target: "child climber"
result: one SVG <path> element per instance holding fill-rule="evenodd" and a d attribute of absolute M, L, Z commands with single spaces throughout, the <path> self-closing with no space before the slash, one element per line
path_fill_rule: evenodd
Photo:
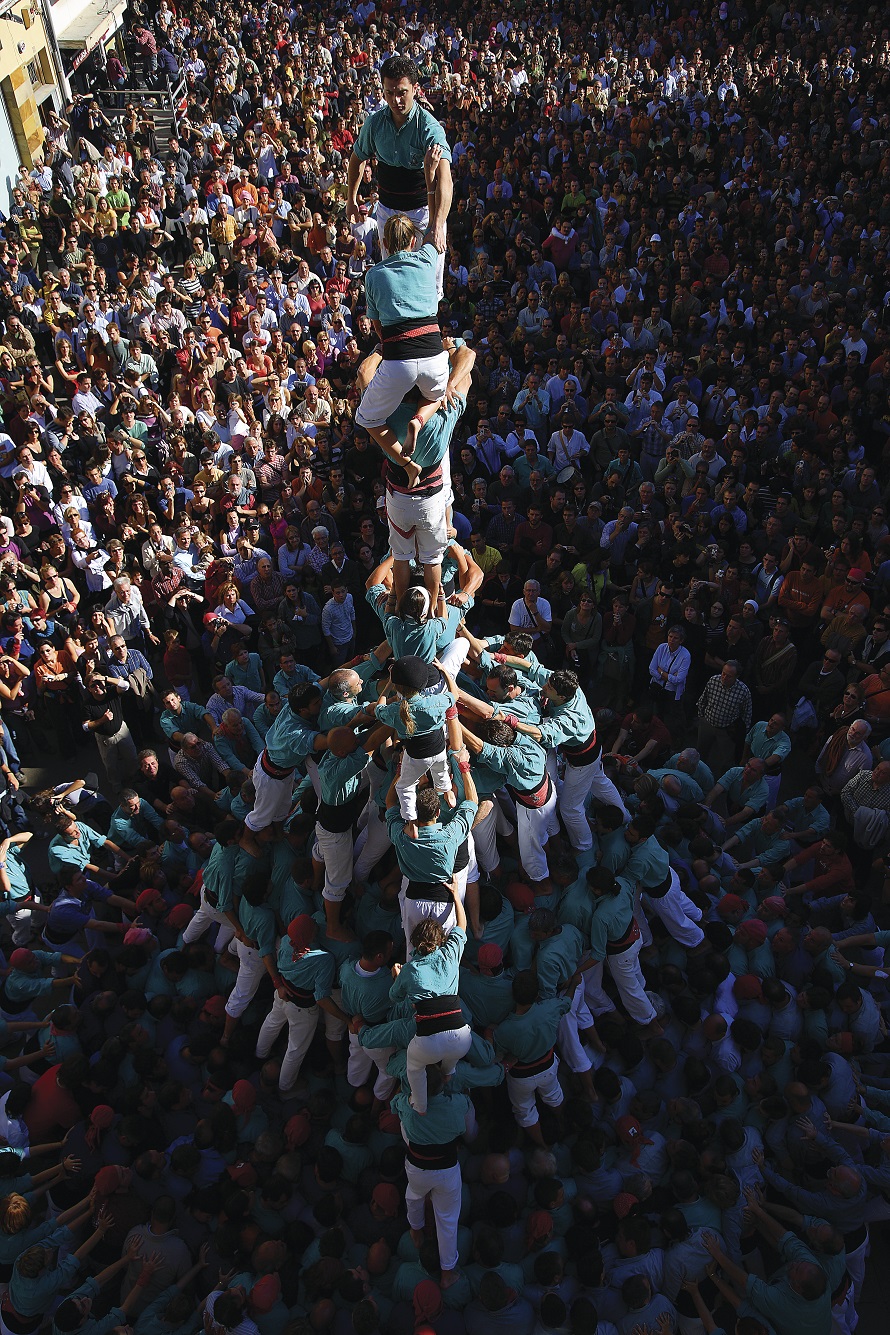
<path fill-rule="evenodd" d="M 375 715 L 377 722 L 390 727 L 404 744 L 400 772 L 395 784 L 401 816 L 409 837 L 416 837 L 417 804 L 416 791 L 418 781 L 429 771 L 435 789 L 452 808 L 456 805 L 446 753 L 445 721 L 449 710 L 455 707 L 454 695 L 447 690 L 428 695 L 429 688 L 438 686 L 442 683 L 439 670 L 415 655 L 406 655 L 395 662 L 390 673 L 390 683 L 399 698 L 388 703 L 377 705 Z"/>

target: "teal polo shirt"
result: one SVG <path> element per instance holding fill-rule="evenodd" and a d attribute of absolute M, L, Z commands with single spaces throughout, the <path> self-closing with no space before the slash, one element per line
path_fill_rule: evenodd
<path fill-rule="evenodd" d="M 273 678 L 273 687 L 286 702 L 289 690 L 294 686 L 306 683 L 316 684 L 320 679 L 312 669 L 302 664 L 295 664 L 293 672 L 289 674 L 280 669 Z"/>
<path fill-rule="evenodd" d="M 259 654 L 255 652 L 249 652 L 247 666 L 242 667 L 234 659 L 226 665 L 225 674 L 234 685 L 240 685 L 248 689 L 262 694 L 264 690 L 262 675 L 262 662 Z"/>
<path fill-rule="evenodd" d="M 366 592 L 366 599 L 380 618 L 384 634 L 390 645 L 395 659 L 412 654 L 431 664 L 436 654 L 438 638 L 447 631 L 447 621 L 443 618 L 429 618 L 422 622 L 417 622 L 412 619 L 405 620 L 394 614 L 387 614 L 386 609 L 388 590 L 382 585 L 374 585 Z"/>
<path fill-rule="evenodd" d="M 347 700 L 335 699 L 328 690 L 324 692 L 318 725 L 323 732 L 338 726 L 348 726 L 357 713 L 361 711 L 363 700 L 373 700 L 377 698 L 371 679 L 382 668 L 383 664 L 372 651 L 366 661 L 357 664 L 351 670 L 356 672 L 363 684 L 358 696 Z"/>
<path fill-rule="evenodd" d="M 216 842 L 203 869 L 202 879 L 205 890 L 215 897 L 218 910 L 224 913 L 233 909 L 235 898 L 235 869 L 238 846 L 234 844 L 226 846 Z"/>
<path fill-rule="evenodd" d="M 443 945 L 428 955 L 412 957 L 402 968 L 390 988 L 390 1001 L 395 1002 L 444 995 L 457 995 L 459 990 L 460 962 L 467 939 L 466 931 L 455 926 L 449 932 Z"/>
<path fill-rule="evenodd" d="M 593 956 L 598 961 L 605 958 L 607 951 L 607 943 L 621 940 L 630 928 L 634 910 L 634 886 L 623 878 L 618 878 L 619 892 L 616 896 L 600 896 L 596 901 L 590 929 L 590 945 Z"/>
<path fill-rule="evenodd" d="M 453 874 L 456 854 L 467 838 L 478 809 L 477 803 L 464 800 L 460 803 L 446 823 L 417 827 L 417 838 L 407 837 L 398 806 L 393 806 L 386 811 L 386 823 L 402 873 L 411 881 L 432 884 L 450 880 Z"/>
<path fill-rule="evenodd" d="M 343 806 L 356 797 L 360 789 L 364 772 L 370 763 L 370 755 L 360 747 L 345 757 L 336 757 L 329 751 L 325 753 L 318 765 L 318 771 L 322 801 L 332 806 Z"/>
<path fill-rule="evenodd" d="M 167 738 L 172 741 L 175 732 L 199 732 L 206 712 L 204 707 L 193 701 L 182 701 L 181 713 L 177 714 L 166 708 L 161 712 L 159 721 L 162 730 Z"/>
<path fill-rule="evenodd" d="M 446 711 L 454 704 L 454 697 L 450 692 L 446 691 L 433 695 L 416 694 L 406 701 L 395 701 L 377 707 L 375 715 L 377 722 L 393 728 L 399 738 L 404 739 L 409 735 L 402 717 L 402 703 L 407 703 L 408 711 L 414 723 L 413 737 L 419 737 L 444 725 Z"/>
<path fill-rule="evenodd" d="M 541 723 L 541 705 L 537 696 L 524 692 L 521 695 L 503 703 L 497 703 L 494 707 L 495 716 L 504 718 L 512 714 L 521 722 L 537 726 Z"/>
<path fill-rule="evenodd" d="M 341 1010 L 350 1015 L 362 1015 L 371 1025 L 388 1020 L 390 1010 L 389 994 L 392 983 L 391 973 L 388 967 L 381 967 L 372 972 L 365 972 L 357 960 L 347 960 L 340 967 L 339 976 L 342 998 Z"/>
<path fill-rule="evenodd" d="M 286 702 L 265 737 L 265 748 L 273 764 L 281 768 L 287 768 L 299 765 L 314 751 L 315 738 L 318 734 L 317 729 L 293 712 Z"/>
<path fill-rule="evenodd" d="M 265 905 L 250 905 L 246 899 L 241 898 L 238 905 L 238 918 L 247 937 L 255 943 L 257 950 L 262 957 L 274 955 L 278 937 L 275 913 Z"/>
<path fill-rule="evenodd" d="M 285 980 L 296 987 L 312 992 L 315 1002 L 329 997 L 334 984 L 335 970 L 335 961 L 333 956 L 326 951 L 314 946 L 304 955 L 295 959 L 293 946 L 289 939 L 285 937 L 281 941 L 278 949 L 277 960 L 278 971 Z"/>
<path fill-rule="evenodd" d="M 830 820 L 829 813 L 821 802 L 811 811 L 806 810 L 803 796 L 790 798 L 785 804 L 787 811 L 787 826 L 792 830 L 798 830 L 813 829 L 816 834 L 821 837 L 827 832 L 830 826 Z"/>
<path fill-rule="evenodd" d="M 425 201 L 424 160 L 427 150 L 435 144 L 442 146 L 444 157 L 450 162 L 451 155 L 444 129 L 433 115 L 415 101 L 404 123 L 397 126 L 388 107 L 384 106 L 365 119 L 353 149 L 355 156 L 362 161 L 377 157 L 381 203 L 388 208 L 395 209 L 423 207 Z"/>
<path fill-rule="evenodd" d="M 73 844 L 60 835 L 53 836 L 48 848 L 48 860 L 51 871 L 58 876 L 64 866 L 72 866 L 82 871 L 92 860 L 91 855 L 94 849 L 99 849 L 105 846 L 107 839 L 89 827 L 78 823 L 78 838 Z"/>
<path fill-rule="evenodd" d="M 542 747 L 532 738 L 522 734 L 517 734 L 511 747 L 498 747 L 484 742 L 478 758 L 480 764 L 489 771 L 501 776 L 499 787 L 507 780 L 518 792 L 532 792 L 540 788 L 545 772 L 546 756 Z"/>
<path fill-rule="evenodd" d="M 497 1026 L 493 1038 L 494 1046 L 521 1062 L 532 1062 L 541 1057 L 555 1045 L 561 1019 L 571 1008 L 572 1003 L 570 997 L 553 997 L 537 1002 L 521 1015 L 514 1013 Z"/>
<path fill-rule="evenodd" d="M 456 395 L 454 403 L 447 403 L 436 412 L 420 431 L 412 457 L 413 461 L 423 469 L 437 466 L 449 450 L 454 431 L 466 406 L 466 399 Z M 387 419 L 387 424 L 394 432 L 400 441 L 404 442 L 407 425 L 416 410 L 416 403 L 404 401 Z M 446 568 L 447 556 L 442 565 L 442 580 L 447 583 Z"/>
<path fill-rule="evenodd" d="M 435 322 L 438 305 L 437 280 L 439 253 L 429 241 L 414 250 L 396 252 L 372 267 L 365 276 L 365 290 L 368 317 L 386 329 L 406 320 L 417 320 L 428 317 Z"/>
<path fill-rule="evenodd" d="M 560 706 L 548 700 L 541 724 L 541 745 L 558 747 L 561 743 L 567 742 L 571 745 L 578 745 L 588 740 L 595 729 L 593 714 L 582 690 L 578 688 L 572 698 Z"/>
<path fill-rule="evenodd" d="M 511 953 L 515 970 L 535 969 L 538 981 L 540 996 L 544 999 L 555 996 L 559 990 L 574 973 L 584 953 L 585 943 L 580 931 L 568 924 L 560 926 L 556 934 L 540 942 L 533 942 L 529 934 L 527 918 L 522 918 L 517 924 L 511 939 Z"/>
<path fill-rule="evenodd" d="M 759 720 L 749 731 L 746 736 L 746 742 L 754 756 L 765 760 L 774 755 L 778 755 L 784 760 L 789 754 L 791 750 L 791 739 L 783 730 L 772 737 L 767 736 L 767 721 Z"/>
<path fill-rule="evenodd" d="M 9 844 L 3 865 L 6 871 L 10 886 L 9 899 L 15 901 L 29 897 L 31 891 L 26 867 L 21 855 L 21 846 L 14 844 Z"/>
<path fill-rule="evenodd" d="M 753 812 L 762 812 L 766 805 L 769 795 L 765 776 L 744 788 L 741 780 L 745 769 L 741 766 L 735 766 L 726 771 L 717 782 L 724 791 L 728 802 L 739 808 L 750 807 Z"/>

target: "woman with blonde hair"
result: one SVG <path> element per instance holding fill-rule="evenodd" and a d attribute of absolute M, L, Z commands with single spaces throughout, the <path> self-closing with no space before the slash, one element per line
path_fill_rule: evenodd
<path fill-rule="evenodd" d="M 76 1220 L 79 1224 L 85 1218 L 90 1206 L 90 1196 L 86 1196 L 61 1214 L 32 1225 L 33 1213 L 31 1204 L 23 1195 L 14 1192 L 0 1199 L 0 1284 L 7 1285 L 11 1279 L 16 1258 L 30 1249 L 35 1248 L 55 1232 Z M 27 1058 L 31 1063 L 48 1055 L 44 1048 Z M 18 1066 L 25 1064 L 25 1059 L 16 1059 Z"/>
<path fill-rule="evenodd" d="M 49 1245 L 45 1242 L 30 1246 L 19 1254 L 13 1265 L 7 1302 L 16 1318 L 12 1331 L 0 1315 L 3 1330 L 12 1335 L 34 1335 L 42 1326 L 52 1300 L 59 1291 L 70 1287 L 76 1282 L 82 1263 L 114 1225 L 113 1216 L 100 1210 L 96 1228 L 78 1248 L 63 1258 L 59 1256 L 58 1244 Z M 91 1203 L 88 1198 L 66 1213 L 65 1225 L 72 1232 L 90 1217 Z M 58 1228 L 59 1219 L 52 1222 Z"/>

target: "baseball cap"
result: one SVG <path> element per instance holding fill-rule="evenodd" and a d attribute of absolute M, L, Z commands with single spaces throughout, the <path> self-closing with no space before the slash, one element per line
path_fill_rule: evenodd
<path fill-rule="evenodd" d="M 256 1171 L 250 1163 L 241 1161 L 228 1167 L 226 1171 L 234 1183 L 241 1188 L 249 1189 L 256 1185 L 257 1179 Z"/>

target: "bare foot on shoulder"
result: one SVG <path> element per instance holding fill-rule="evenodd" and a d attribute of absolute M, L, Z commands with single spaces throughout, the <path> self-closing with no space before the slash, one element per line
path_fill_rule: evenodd
<path fill-rule="evenodd" d="M 448 806 L 452 808 L 455 808 L 457 804 L 456 796 L 453 789 L 449 789 L 440 795 Z"/>
<path fill-rule="evenodd" d="M 407 837 L 413 839 L 417 839 L 417 825 L 415 821 L 405 823 L 404 830 Z"/>
<path fill-rule="evenodd" d="M 406 430 L 406 437 L 402 448 L 404 455 L 408 456 L 413 455 L 417 442 L 418 437 L 422 424 L 415 415 L 409 421 Z"/>

